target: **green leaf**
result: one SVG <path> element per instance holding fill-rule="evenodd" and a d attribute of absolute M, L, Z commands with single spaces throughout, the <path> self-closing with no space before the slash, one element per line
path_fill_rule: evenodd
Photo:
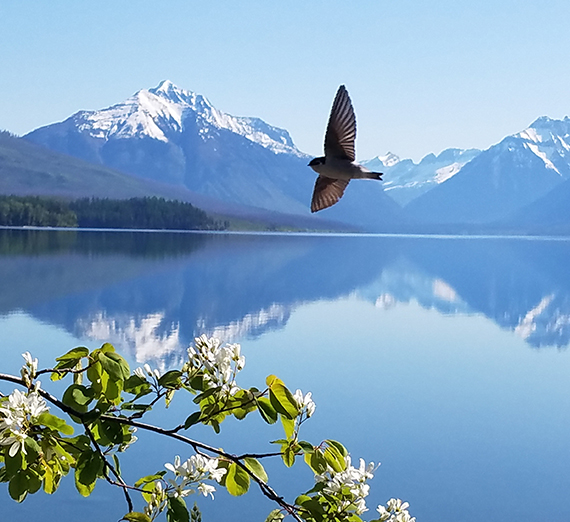
<path fill-rule="evenodd" d="M 109 375 L 113 381 L 124 381 L 128 379 L 130 375 L 130 369 L 128 364 L 125 359 L 115 352 L 111 351 L 112 352 L 102 353 L 99 356 L 99 362 L 101 363 L 102 367 Z"/>
<path fill-rule="evenodd" d="M 121 470 L 119 458 L 117 455 L 118 454 L 113 454 L 112 456 L 115 469 L 117 471 L 119 475 L 121 474 Z"/>
<path fill-rule="evenodd" d="M 204 377 L 202 373 L 201 373 L 194 376 L 193 376 L 189 383 L 191 388 L 194 390 L 199 391 L 204 391 L 207 385 L 204 379 Z"/>
<path fill-rule="evenodd" d="M 168 390 L 165 395 L 165 403 L 167 409 L 169 407 L 172 400 L 176 391 L 175 389 L 168 389 Z"/>
<path fill-rule="evenodd" d="M 22 452 L 19 451 L 12 457 L 9 456 L 8 451 L 9 446 L 6 446 L 6 449 L 4 458 L 5 460 L 6 478 L 10 479 L 16 475 L 25 465 L 23 458 Z"/>
<path fill-rule="evenodd" d="M 325 513 L 325 511 L 323 507 L 315 497 L 311 497 L 307 495 L 301 495 L 295 500 L 295 504 L 300 506 L 304 509 L 308 511 L 312 515 L 314 519 L 319 520 L 323 520 Z"/>
<path fill-rule="evenodd" d="M 44 468 L 43 485 L 43 489 L 45 493 L 49 494 L 53 494 L 57 490 L 61 477 L 61 475 L 53 470 L 48 464 Z"/>
<path fill-rule="evenodd" d="M 269 388 L 269 400 L 276 411 L 282 415 L 290 419 L 294 419 L 298 415 L 299 411 L 297 403 L 292 394 L 280 380 L 274 377 Z"/>
<path fill-rule="evenodd" d="M 299 441 L 298 444 L 302 449 L 304 453 L 310 453 L 314 451 L 315 447 L 310 443 L 306 441 Z"/>
<path fill-rule="evenodd" d="M 193 400 L 194 403 L 198 404 L 202 402 L 205 399 L 219 392 L 219 388 L 211 388 L 196 396 Z"/>
<path fill-rule="evenodd" d="M 42 425 L 47 427 L 58 431 L 65 435 L 73 435 L 74 431 L 74 428 L 66 423 L 64 420 L 54 415 L 47 412 L 44 412 L 38 416 L 37 421 L 36 419 L 37 424 Z"/>
<path fill-rule="evenodd" d="M 106 354 L 111 353 L 115 353 L 115 349 L 113 345 L 109 343 L 104 343 L 100 349 L 95 351 L 98 351 Z"/>
<path fill-rule="evenodd" d="M 189 522 L 189 513 L 187 507 L 183 498 L 179 497 L 169 497 L 167 505 L 167 522 Z"/>
<path fill-rule="evenodd" d="M 327 462 L 321 450 L 317 449 L 311 453 L 305 453 L 304 457 L 305 461 L 313 471 L 316 474 L 320 475 L 324 473 L 327 469 Z"/>
<path fill-rule="evenodd" d="M 94 489 L 98 476 L 102 475 L 104 463 L 98 453 L 90 451 L 81 454 L 77 460 L 75 472 L 75 485 L 80 494 L 85 497 L 89 496 Z"/>
<path fill-rule="evenodd" d="M 167 372 L 159 378 L 158 383 L 161 386 L 171 389 L 176 389 L 180 387 L 181 383 L 180 378 L 183 374 L 178 370 L 172 370 Z"/>
<path fill-rule="evenodd" d="M 151 388 L 149 383 L 145 380 L 136 375 L 131 375 L 124 383 L 124 391 L 131 394 L 137 395 L 137 398 L 141 397 L 151 392 Z"/>
<path fill-rule="evenodd" d="M 292 448 L 292 447 L 288 445 L 284 445 L 282 448 L 282 459 L 284 463 L 287 467 L 292 467 L 295 461 L 295 453 Z"/>
<path fill-rule="evenodd" d="M 94 395 L 91 389 L 79 384 L 71 384 L 66 390 L 62 398 L 63 403 L 80 413 L 85 413 L 88 408 L 88 404 L 93 401 Z"/>
<path fill-rule="evenodd" d="M 256 402 L 257 402 L 259 412 L 264 421 L 269 424 L 274 424 L 278 418 L 278 414 L 271 404 L 270 400 L 264 397 L 259 397 Z"/>
<path fill-rule="evenodd" d="M 34 470 L 29 468 L 26 472 L 26 476 L 28 483 L 27 489 L 30 494 L 36 493 L 41 487 L 42 481 L 38 473 Z"/>
<path fill-rule="evenodd" d="M 159 480 L 166 474 L 166 471 L 161 471 L 155 474 L 143 477 L 136 481 L 134 485 L 135 487 L 139 487 L 145 484 L 153 483 L 154 481 Z"/>
<path fill-rule="evenodd" d="M 80 359 L 89 355 L 89 350 L 85 347 L 76 347 L 65 354 L 61 356 L 56 358 L 56 361 L 67 361 L 71 360 L 76 361 Z"/>
<path fill-rule="evenodd" d="M 38 443 L 31 437 L 27 437 L 24 440 L 24 445 L 26 450 L 27 456 L 26 454 L 26 459 L 28 463 L 33 464 L 38 457 L 41 452 L 41 449 Z"/>
<path fill-rule="evenodd" d="M 126 441 L 123 433 L 122 426 L 116 422 L 111 421 L 101 420 L 100 423 L 100 433 L 103 433 L 110 442 L 114 444 L 121 444 Z"/>
<path fill-rule="evenodd" d="M 275 510 L 271 511 L 267 518 L 265 522 L 280 522 L 283 520 L 285 516 L 280 509 L 273 509 Z"/>
<path fill-rule="evenodd" d="M 192 426 L 199 423 L 200 422 L 201 412 L 199 411 L 191 414 L 185 421 L 184 425 L 184 429 L 188 429 Z"/>
<path fill-rule="evenodd" d="M 244 463 L 249 470 L 259 479 L 266 484 L 268 481 L 268 477 L 263 467 L 257 459 L 248 457 L 244 459 Z"/>
<path fill-rule="evenodd" d="M 324 453 L 324 457 L 327 462 L 334 471 L 338 473 L 343 472 L 346 468 L 346 461 L 337 448 L 333 446 L 330 446 L 325 449 Z"/>
<path fill-rule="evenodd" d="M 341 454 L 344 457 L 348 456 L 348 451 L 340 442 L 333 440 L 328 439 L 324 441 L 324 442 L 331 446 L 335 447 Z"/>
<path fill-rule="evenodd" d="M 250 482 L 249 474 L 241 467 L 234 462 L 229 466 L 226 478 L 226 487 L 229 493 L 234 496 L 240 496 L 244 494 L 248 491 Z"/>
<path fill-rule="evenodd" d="M 14 475 L 10 481 L 8 487 L 9 493 L 11 498 L 19 503 L 23 501 L 26 497 L 28 493 L 28 488 L 29 484 L 27 475 L 24 471 L 20 471 Z"/>
<path fill-rule="evenodd" d="M 152 494 L 155 490 L 155 484 L 153 483 L 147 483 L 143 485 L 141 489 L 143 490 L 141 493 L 144 499 L 147 503 L 151 501 L 152 497 Z"/>
<path fill-rule="evenodd" d="M 295 419 L 289 419 L 284 416 L 281 416 L 281 420 L 287 439 L 291 439 L 291 437 L 293 437 L 295 430 Z"/>
<path fill-rule="evenodd" d="M 146 514 L 138 512 L 130 512 L 125 515 L 121 520 L 125 520 L 129 522 L 151 522 L 151 519 Z"/>
<path fill-rule="evenodd" d="M 89 380 L 92 384 L 92 387 L 96 393 L 101 393 L 103 387 L 102 376 L 102 366 L 98 361 L 89 366 L 86 373 Z"/>

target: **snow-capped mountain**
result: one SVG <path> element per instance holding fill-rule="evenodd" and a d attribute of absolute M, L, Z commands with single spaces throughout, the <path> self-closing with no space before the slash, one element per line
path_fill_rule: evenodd
<path fill-rule="evenodd" d="M 482 152 L 464 166 L 453 177 L 409 203 L 406 208 L 412 216 L 427 222 L 438 223 L 488 223 L 507 218 L 523 207 L 540 198 L 565 180 L 570 178 L 570 119 L 557 120 L 541 117 L 523 131 L 507 137 L 497 144 Z"/>
<path fill-rule="evenodd" d="M 25 138 L 51 149 L 95 163 L 99 163 L 136 176 L 174 185 L 191 191 L 202 199 L 195 203 L 208 211 L 207 203 L 215 201 L 215 212 L 223 212 L 219 202 L 229 205 L 239 205 L 299 216 L 310 216 L 309 205 L 316 175 L 307 166 L 309 157 L 297 149 L 287 131 L 270 125 L 258 118 L 232 116 L 217 109 L 203 96 L 177 87 L 169 81 L 163 81 L 156 88 L 140 90 L 125 102 L 97 111 L 80 111 L 64 121 L 31 131 Z M 343 200 L 343 205 L 322 211 L 314 219 L 334 220 L 370 229 L 376 223 L 383 224 L 398 219 L 401 209 L 383 192 L 381 184 L 362 181 L 351 184 Z"/>
<path fill-rule="evenodd" d="M 385 155 L 376 157 L 362 163 L 371 170 L 385 172 L 383 187 L 387 194 L 400 204 L 404 205 L 438 185 L 444 182 L 459 172 L 462 167 L 477 156 L 481 151 L 477 149 L 471 149 L 465 150 L 453 148 L 445 150 L 438 155 L 430 154 L 426 156 L 417 164 L 410 159 L 401 160 L 397 155 L 389 152 Z"/>
<path fill-rule="evenodd" d="M 79 130 L 97 139 L 109 140 L 113 138 L 123 139 L 147 137 L 166 142 L 184 129 L 183 121 L 189 112 L 196 114 L 196 123 L 203 139 L 212 139 L 210 128 L 229 130 L 276 153 L 287 153 L 304 156 L 294 145 L 287 131 L 268 125 L 259 118 L 235 117 L 217 110 L 204 96 L 178 87 L 168 80 L 164 80 L 155 88 L 139 91 L 124 102 L 99 111 L 81 111 L 73 116 Z"/>

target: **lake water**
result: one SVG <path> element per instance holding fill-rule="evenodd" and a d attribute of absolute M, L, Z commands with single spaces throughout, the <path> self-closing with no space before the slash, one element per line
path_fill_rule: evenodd
<path fill-rule="evenodd" d="M 262 385 L 267 374 L 275 373 L 291 388 L 312 391 L 318 410 L 302 431 L 304 438 L 318 444 L 323 438 L 337 438 L 348 447 L 354 457 L 382 463 L 371 485 L 368 518 L 373 518 L 375 506 L 394 496 L 409 501 L 417 522 L 570 521 L 570 317 L 570 242 L 565 240 L 282 235 L 253 235 L 1 230 L 0 235 L 0 371 L 19 373 L 22 352 L 30 350 L 44 368 L 58 355 L 79 344 L 94 348 L 110 340 L 135 368 L 146 362 L 163 370 L 178 363 L 195 336 L 203 333 L 241 344 L 247 361 L 240 382 L 243 386 Z M 117 520 L 127 511 L 121 492 L 101 484 L 87 501 L 74 492 L 73 477 L 66 477 L 60 493 L 50 497 L 40 492 L 19 505 L 8 498 L 5 484 L 0 487 L 1 520 L 17 521 L 38 520 L 63 522 Z M 274 449 L 267 442 L 281 436 L 280 427 L 269 428 L 256 418 L 223 425 L 221 435 L 199 428 L 195 437 L 234 452 Z M 199 497 L 204 522 L 263 520 L 273 506 L 254 490 L 237 500 L 218 490 L 215 501 Z M 154 472 L 188 450 L 175 443 L 139 433 L 140 440 L 122 462 L 128 480 Z M 278 464 L 268 466 L 274 487 L 292 499 L 311 480 L 301 461 L 291 472 Z M 153 420 L 169 426 L 188 415 L 189 404 L 176 400 L 170 412 L 157 412 Z M 0 392 L 9 393 L 14 387 L 0 382 Z"/>

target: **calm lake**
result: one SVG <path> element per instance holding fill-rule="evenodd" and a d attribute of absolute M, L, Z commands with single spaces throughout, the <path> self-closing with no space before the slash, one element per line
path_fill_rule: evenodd
<path fill-rule="evenodd" d="M 19 373 L 24 350 L 39 358 L 41 367 L 50 367 L 55 357 L 80 344 L 94 348 L 109 340 L 136 367 L 146 363 L 163 370 L 180 363 L 194 337 L 203 333 L 241 344 L 247 362 L 239 383 L 243 386 L 263 385 L 266 376 L 274 373 L 293 389 L 311 390 L 318 408 L 301 435 L 315 444 L 328 437 L 343 441 L 354 458 L 381 463 L 371 484 L 368 519 L 374 518 L 376 506 L 394 496 L 407 500 L 418 522 L 569 521 L 570 513 L 570 241 L 556 239 L 400 237 L 0 230 L 0 372 Z M 5 485 L 0 485 L 1 521 L 91 522 L 116 521 L 127 511 L 122 492 L 100 483 L 89 500 L 75 493 L 72 476 L 67 476 L 55 497 L 37 493 L 19 505 L 10 499 Z M 190 430 L 190 435 L 235 453 L 275 450 L 268 442 L 281 437 L 281 427 L 267 427 L 257 417 L 223 425 L 220 436 L 207 429 Z M 236 500 L 218 488 L 216 500 L 188 497 L 189 506 L 197 499 L 205 522 L 262 522 L 273 506 L 254 489 Z M 186 447 L 139 431 L 140 440 L 121 462 L 128 480 L 158 471 L 176 455 L 189 456 Z M 301 460 L 291 471 L 278 463 L 266 465 L 274 487 L 291 501 L 311 479 Z M 172 427 L 191 412 L 188 401 L 175 400 L 171 410 L 155 412 L 153 421 Z M 0 382 L 0 392 L 10 393 L 14 386 Z"/>

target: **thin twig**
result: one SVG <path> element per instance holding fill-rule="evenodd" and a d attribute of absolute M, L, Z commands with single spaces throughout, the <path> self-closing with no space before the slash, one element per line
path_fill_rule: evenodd
<path fill-rule="evenodd" d="M 70 368 L 52 368 L 44 369 L 37 371 L 35 375 L 36 377 L 43 374 L 50 373 L 56 373 L 60 374 L 65 373 L 70 373 L 75 374 L 82 373 L 86 371 L 92 367 L 96 362 L 92 362 L 83 368 L 76 368 L 78 369 Z"/>
<path fill-rule="evenodd" d="M 113 483 L 108 474 L 109 469 L 117 479 L 119 481 L 119 485 L 123 490 L 128 507 L 130 513 L 133 511 L 133 503 L 127 488 L 127 484 L 125 483 L 120 475 L 113 465 L 108 461 L 106 456 L 101 449 L 100 445 L 97 442 L 91 430 L 87 424 L 83 423 L 84 428 L 97 452 L 103 460 L 105 469 L 105 478 L 109 483 Z"/>

